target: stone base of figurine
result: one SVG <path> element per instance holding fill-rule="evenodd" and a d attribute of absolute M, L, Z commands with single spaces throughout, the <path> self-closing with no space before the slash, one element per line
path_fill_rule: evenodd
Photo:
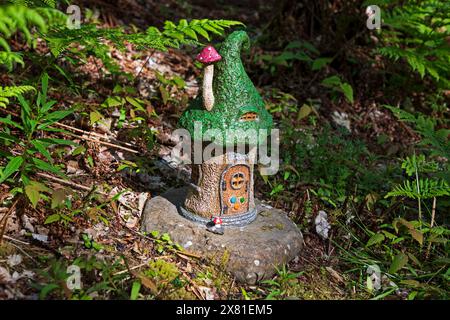
<path fill-rule="evenodd" d="M 297 226 L 289 219 L 283 211 L 263 206 L 256 199 L 256 206 L 257 214 L 255 220 L 251 223 L 243 227 L 224 226 L 217 233 L 207 229 L 212 227 L 189 220 L 182 216 L 181 207 L 187 194 L 187 188 L 179 188 L 170 190 L 164 194 L 148 200 L 143 211 L 141 221 L 141 230 L 148 232 L 156 230 L 163 233 L 169 233 L 172 239 L 190 252 L 209 258 L 213 263 L 221 264 L 225 258 L 227 262 L 226 269 L 239 281 L 244 283 L 253 284 L 258 281 L 268 279 L 276 272 L 275 267 L 288 262 L 296 257 L 302 249 L 303 243 L 303 237 Z"/>

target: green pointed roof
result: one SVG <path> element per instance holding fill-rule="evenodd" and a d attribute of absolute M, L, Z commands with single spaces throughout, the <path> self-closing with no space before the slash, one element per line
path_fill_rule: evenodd
<path fill-rule="evenodd" d="M 203 100 L 201 95 L 192 101 L 186 110 L 182 115 L 179 122 L 179 126 L 188 130 L 194 140 L 199 140 L 195 133 L 195 122 L 201 121 L 202 126 L 202 135 L 209 129 L 216 129 L 221 135 L 222 140 L 221 145 L 230 145 L 234 143 L 245 143 L 244 135 L 239 132 L 251 129 L 259 130 L 260 129 L 272 129 L 272 118 L 265 108 L 264 101 L 248 76 L 241 61 L 241 49 L 249 49 L 249 37 L 245 31 L 235 31 L 227 37 L 220 47 L 219 52 L 223 59 L 214 64 L 213 91 L 215 99 L 214 105 L 211 111 L 206 110 L 203 105 Z M 255 112 L 258 117 L 257 121 L 239 121 L 240 117 L 247 112 Z M 264 139 L 267 137 L 259 137 Z"/>

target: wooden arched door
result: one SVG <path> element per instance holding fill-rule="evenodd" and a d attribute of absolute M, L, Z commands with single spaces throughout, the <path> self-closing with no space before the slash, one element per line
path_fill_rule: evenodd
<path fill-rule="evenodd" d="M 249 199 L 250 193 L 249 193 L 251 177 L 250 176 L 250 168 L 246 165 L 240 164 L 228 167 L 222 174 L 220 187 L 221 205 L 221 215 L 232 215 L 246 213 L 249 209 Z"/>

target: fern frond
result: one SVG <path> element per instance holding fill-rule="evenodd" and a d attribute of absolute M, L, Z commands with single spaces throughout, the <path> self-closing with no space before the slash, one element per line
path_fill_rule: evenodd
<path fill-rule="evenodd" d="M 414 122 L 416 121 L 416 117 L 412 114 L 399 108 L 400 107 L 396 107 L 388 105 L 384 105 L 382 106 L 390 110 L 399 120 L 407 122 Z"/>
<path fill-rule="evenodd" d="M 10 72 L 12 70 L 15 63 L 21 64 L 23 66 L 24 64 L 21 53 L 17 52 L 4 51 L 0 51 L 0 65 L 5 65 Z"/>
<path fill-rule="evenodd" d="M 387 108 L 392 111 L 397 118 L 402 121 L 411 123 L 415 125 L 415 131 L 422 136 L 422 141 L 419 143 L 422 145 L 431 145 L 434 149 L 434 154 L 445 158 L 450 159 L 450 145 L 448 142 L 448 138 L 450 134 L 450 130 L 445 128 L 437 130 L 435 130 L 436 124 L 436 120 L 430 117 L 426 117 L 420 114 L 417 117 L 412 114 L 397 107 L 386 105 L 383 106 Z"/>
<path fill-rule="evenodd" d="M 48 8 L 39 7 L 34 9 L 45 19 L 46 23 L 49 28 L 56 26 L 61 26 L 66 24 L 68 16 L 64 13 L 63 12 L 52 7 Z"/>
<path fill-rule="evenodd" d="M 56 1 L 54 0 L 8 0 L 8 2 L 12 4 L 25 6 L 28 7 L 40 7 L 47 6 L 53 8 L 57 7 L 56 6 Z"/>
<path fill-rule="evenodd" d="M 26 85 L 22 85 L 24 86 L 1 87 L 0 88 L 0 107 L 6 107 L 8 103 L 9 105 L 9 100 L 8 98 L 14 97 L 18 97 L 18 96 L 30 91 L 34 91 L 35 89 L 34 87 Z"/>
<path fill-rule="evenodd" d="M 420 1 L 406 1 L 392 8 L 392 3 L 388 4 L 382 4 L 384 29 L 381 45 L 376 51 L 382 55 L 394 60 L 402 60 L 406 62 L 412 70 L 418 72 L 421 77 L 429 76 L 437 82 L 446 87 L 450 84 L 450 62 L 449 58 L 450 44 L 447 39 L 450 35 L 450 4 L 448 1 L 431 0 L 424 0 Z"/>
<path fill-rule="evenodd" d="M 14 53 L 10 53 L 11 49 L 6 39 L 9 39 L 14 33 L 21 32 L 25 37 L 27 43 L 33 45 L 34 41 L 32 27 L 36 27 L 39 32 L 44 33 L 52 26 L 65 24 L 66 19 L 66 15 L 57 9 L 49 8 L 31 8 L 24 5 L 9 5 L 0 7 L 0 46 L 4 48 L 6 52 L 2 52 L 0 55 L 0 64 L 5 64 L 10 70 L 12 67 L 14 62 L 24 64 L 19 54 Z M 28 2 L 24 4 L 28 5 Z"/>
<path fill-rule="evenodd" d="M 48 43 L 52 53 L 56 58 L 60 55 L 75 43 L 83 47 L 85 52 L 91 53 L 102 60 L 109 71 L 117 71 L 118 69 L 114 62 L 110 57 L 109 51 L 109 47 L 104 45 L 105 41 L 109 41 L 114 46 L 120 50 L 125 48 L 124 44 L 129 43 L 133 44 L 139 49 L 146 49 L 150 48 L 162 51 L 166 51 L 169 48 L 178 48 L 182 45 L 200 45 L 199 36 L 209 41 L 212 37 L 212 34 L 223 35 L 226 29 L 236 25 L 242 25 L 241 22 L 229 20 L 208 20 L 208 19 L 188 21 L 182 18 L 177 25 L 170 21 L 166 21 L 161 31 L 155 27 L 150 27 L 144 32 L 140 32 L 131 34 L 127 33 L 121 28 L 113 28 L 103 29 L 91 24 L 82 25 L 80 29 L 70 29 L 66 27 L 56 27 L 45 35 L 45 39 Z"/>
<path fill-rule="evenodd" d="M 417 188 L 417 184 L 415 181 L 411 182 L 410 180 L 405 181 L 402 185 L 398 185 L 393 188 L 393 190 L 386 194 L 385 198 L 390 197 L 405 197 L 413 199 L 426 199 L 443 196 L 450 196 L 450 187 L 448 183 L 443 180 L 433 180 L 426 178 L 428 179 L 419 179 L 419 188 Z"/>
<path fill-rule="evenodd" d="M 200 35 L 208 41 L 212 40 L 211 39 L 210 32 L 220 36 L 224 34 L 225 28 L 229 28 L 233 26 L 240 25 L 244 26 L 240 21 L 226 20 L 211 20 L 205 19 L 201 20 L 195 19 L 189 22 L 185 19 L 181 19 L 177 25 L 170 21 L 166 21 L 162 33 L 170 38 L 174 38 L 179 41 L 183 42 L 187 36 L 193 40 L 198 41 L 198 35 Z"/>
<path fill-rule="evenodd" d="M 435 172 L 438 170 L 438 166 L 436 162 L 427 160 L 424 154 L 419 154 L 418 156 L 414 155 L 406 157 L 403 161 L 401 167 L 401 168 L 405 170 L 408 176 L 413 176 L 416 172 L 419 173 L 430 173 Z"/>
<path fill-rule="evenodd" d="M 34 9 L 23 6 L 17 5 L 10 5 L 12 6 L 0 7 L 0 32 L 7 38 L 18 31 L 21 31 L 25 36 L 28 42 L 31 43 L 31 31 L 29 27 L 31 25 L 36 26 L 40 31 L 44 32 L 48 29 L 44 18 Z"/>

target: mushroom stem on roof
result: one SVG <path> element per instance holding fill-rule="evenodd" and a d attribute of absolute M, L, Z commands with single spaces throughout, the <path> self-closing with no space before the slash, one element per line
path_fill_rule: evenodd
<path fill-rule="evenodd" d="M 213 92 L 212 87 L 214 70 L 214 66 L 215 65 L 211 64 L 205 67 L 203 81 L 202 87 L 203 91 L 203 100 L 205 108 L 209 111 L 211 111 L 215 101 Z"/>
<path fill-rule="evenodd" d="M 214 96 L 212 87 L 214 72 L 214 62 L 221 60 L 221 57 L 214 47 L 210 46 L 206 46 L 202 51 L 197 57 L 197 60 L 207 66 L 205 66 L 204 74 L 202 87 L 203 91 L 203 101 L 205 108 L 209 111 L 213 109 L 214 103 Z"/>

